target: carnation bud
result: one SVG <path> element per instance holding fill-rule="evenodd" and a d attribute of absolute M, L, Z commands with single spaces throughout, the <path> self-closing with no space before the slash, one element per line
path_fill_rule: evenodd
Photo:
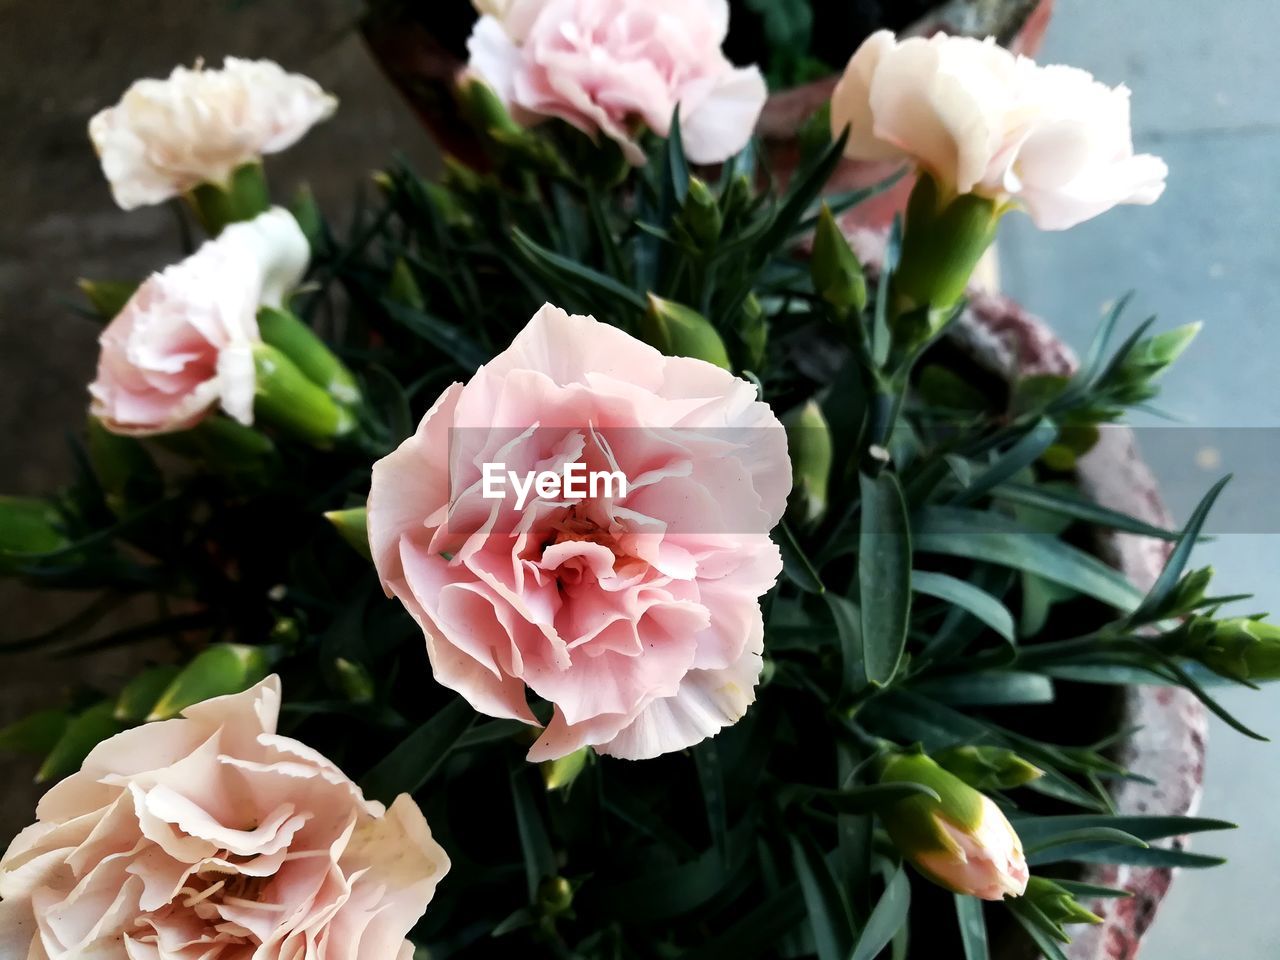
<path fill-rule="evenodd" d="M 367 558 L 371 558 L 371 551 L 367 530 L 367 508 L 360 508 L 331 511 L 324 514 L 325 518 L 330 521 L 343 540 Z"/>
<path fill-rule="evenodd" d="M 591 747 L 583 747 L 570 754 L 553 760 L 541 762 L 540 767 L 545 787 L 549 792 L 567 790 L 585 768 L 591 754 Z"/>
<path fill-rule="evenodd" d="M 342 691 L 349 701 L 359 704 L 371 703 L 375 696 L 376 688 L 368 671 L 362 664 L 338 656 L 334 661 L 334 666 Z"/>
<path fill-rule="evenodd" d="M 742 310 L 742 319 L 739 329 L 739 335 L 746 349 L 747 368 L 758 371 L 764 361 L 768 338 L 768 324 L 763 307 L 755 294 L 751 293 L 744 299 Z"/>
<path fill-rule="evenodd" d="M 568 912 L 572 907 L 574 892 L 572 884 L 563 877 L 558 876 L 548 878 L 541 884 L 538 891 L 537 902 L 545 916 L 553 917 L 560 916 Z"/>
<path fill-rule="evenodd" d="M 793 470 L 793 485 L 789 511 L 802 527 L 815 523 L 826 512 L 829 480 L 833 457 L 833 449 L 830 429 L 818 403 L 811 399 L 784 418 Z"/>
<path fill-rule="evenodd" d="M 1216 622 L 1201 619 L 1190 625 L 1191 647 L 1185 652 L 1218 674 L 1240 681 L 1268 681 L 1280 679 L 1280 626 L 1249 618 L 1233 618 Z"/>
<path fill-rule="evenodd" d="M 943 769 L 959 778 L 972 787 L 980 791 L 1013 789 L 1040 778 L 1045 773 L 1010 750 L 996 747 L 971 745 L 948 748 L 934 755 L 934 759 Z"/>
<path fill-rule="evenodd" d="M 649 297 L 649 308 L 641 322 L 641 330 L 645 340 L 669 356 L 686 356 L 703 360 L 730 371 L 732 366 L 722 339 L 708 320 L 696 311 L 673 301 L 662 299 L 651 293 Z"/>
<path fill-rule="evenodd" d="M 522 135 L 525 131 L 512 117 L 500 98 L 490 85 L 472 74 L 465 74 L 458 84 L 458 93 L 464 111 L 468 119 L 478 128 L 491 136 L 501 134 Z"/>
<path fill-rule="evenodd" d="M 1031 877 L 1027 884 L 1025 898 L 1036 907 L 1054 924 L 1097 924 L 1102 922 L 1102 918 L 1093 913 L 1080 904 L 1068 890 L 1051 880 L 1041 877 Z"/>
<path fill-rule="evenodd" d="M 722 216 L 716 198 L 704 181 L 696 177 L 690 177 L 688 191 L 679 222 L 698 249 L 707 249 L 714 245 L 720 237 L 723 226 Z"/>
<path fill-rule="evenodd" d="M 388 289 L 388 295 L 394 302 L 420 311 L 425 309 L 425 299 L 414 275 L 407 262 L 402 258 L 397 258 L 393 266 Z"/>
<path fill-rule="evenodd" d="M 192 190 L 187 196 L 198 220 L 210 236 L 217 236 L 227 224 L 251 220 L 270 209 L 270 197 L 262 164 L 255 161 L 236 168 L 226 184 L 204 183 Z"/>
<path fill-rule="evenodd" d="M 810 266 L 815 292 L 840 314 L 861 313 L 867 303 L 867 285 L 862 267 L 839 226 L 830 208 L 824 204 L 815 231 Z"/>
<path fill-rule="evenodd" d="M 944 313 L 960 301 L 978 262 L 995 238 L 997 225 L 1004 209 L 997 201 L 973 194 L 949 198 L 942 195 L 936 182 L 926 173 L 922 173 L 912 191 L 908 204 L 900 258 L 893 276 L 892 289 L 895 311 L 899 315 L 922 309 Z"/>
<path fill-rule="evenodd" d="M 1100 392 L 1109 392 L 1116 402 L 1126 405 L 1134 405 L 1153 398 L 1158 391 L 1154 384 L 1194 340 L 1203 324 L 1197 322 L 1178 327 L 1140 342 L 1122 356 L 1114 366 L 1105 373 L 1098 387 Z"/>
<path fill-rule="evenodd" d="M 268 343 L 257 343 L 253 348 L 256 377 L 255 412 L 265 420 L 291 434 L 309 442 L 324 445 L 351 433 L 357 427 L 354 416 L 302 372 L 287 355 Z"/>
<path fill-rule="evenodd" d="M 353 375 L 314 331 L 291 312 L 266 305 L 259 310 L 258 319 L 259 333 L 265 343 L 274 347 L 290 359 L 305 376 L 343 405 L 354 405 L 360 401 L 360 391 Z"/>
<path fill-rule="evenodd" d="M 922 753 L 896 754 L 884 763 L 881 783 L 915 783 L 930 788 L 940 799 L 921 794 L 900 801 L 882 810 L 880 815 L 894 844 L 925 876 L 953 892 L 990 900 L 1021 896 L 1026 888 L 1029 874 L 1020 839 L 1003 813 L 992 801 Z"/>

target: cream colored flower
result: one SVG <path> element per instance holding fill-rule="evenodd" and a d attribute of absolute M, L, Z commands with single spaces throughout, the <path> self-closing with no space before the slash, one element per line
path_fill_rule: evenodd
<path fill-rule="evenodd" d="M 249 60 L 227 57 L 221 69 L 176 67 L 167 80 L 145 79 L 134 82 L 118 104 L 94 115 L 88 129 L 117 202 L 124 210 L 157 203 L 206 183 L 225 185 L 234 169 L 285 149 L 299 140 L 314 124 L 330 117 L 338 101 L 308 77 L 288 73 L 270 60 Z"/>
<path fill-rule="evenodd" d="M 910 159 L 930 174 L 947 195 L 976 194 L 1023 207 L 1042 229 L 1066 229 L 1122 203 L 1151 204 L 1162 194 L 1168 169 L 1158 157 L 1134 154 L 1130 125 L 1129 90 L 1104 86 L 1083 70 L 1059 66 L 1041 67 L 1002 48 L 993 41 L 942 35 L 898 41 L 889 30 L 873 34 L 855 53 L 833 95 L 831 113 L 834 134 L 850 129 L 846 156 L 859 160 Z"/>
<path fill-rule="evenodd" d="M 188 707 L 182 718 L 141 726 L 103 742 L 87 757 L 81 770 L 51 789 L 37 808 L 38 822 L 16 837 L 0 864 L 0 957 L 11 960 L 291 960 L 321 956 L 336 960 L 409 960 L 413 949 L 405 937 L 424 911 L 450 864 L 413 800 L 401 795 L 389 809 L 368 800 L 336 766 L 304 744 L 276 733 L 281 684 L 274 676 L 247 692 Z"/>

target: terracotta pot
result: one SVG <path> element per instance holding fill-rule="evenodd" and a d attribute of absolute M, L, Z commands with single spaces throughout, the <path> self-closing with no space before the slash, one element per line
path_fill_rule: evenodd
<path fill-rule="evenodd" d="M 376 62 L 409 103 L 443 151 L 472 166 L 483 166 L 484 159 L 471 131 L 459 120 L 453 96 L 456 79 L 466 64 L 412 16 L 383 15 L 365 17 L 361 23 L 362 34 Z M 1014 51 L 1030 55 L 1039 49 L 1056 0 L 950 0 L 903 33 L 925 35 L 940 31 L 981 36 L 994 35 Z M 784 179 L 797 163 L 796 135 L 812 113 L 828 100 L 837 78 L 833 77 L 772 95 L 764 110 L 758 129 L 775 165 L 775 172 Z M 845 162 L 831 183 L 832 192 L 877 183 L 894 171 L 894 165 Z M 885 225 L 904 204 L 910 188 L 909 181 L 860 208 L 854 220 L 863 225 Z"/>
<path fill-rule="evenodd" d="M 1206 730 L 1204 708 L 1190 693 L 1179 688 L 1145 686 L 1125 689 L 1121 726 L 1138 731 L 1123 743 L 1117 761 L 1152 781 L 1151 785 L 1121 780 L 1113 795 L 1121 814 L 1187 815 L 1197 807 L 1203 777 Z M 1072 354 L 1043 323 L 1005 297 L 976 293 L 955 334 L 975 360 L 1006 379 L 1034 373 L 1071 374 L 1077 366 Z M 1098 926 L 1073 928 L 1076 938 L 1066 953 L 1073 960 L 1130 960 L 1137 955 L 1140 943 L 1171 883 L 1172 870 L 1100 865 L 1089 869 L 1085 880 L 1129 891 L 1132 898 L 1102 900 L 1089 905 L 1105 922 Z M 1098 446 L 1081 461 L 1078 478 L 1082 491 L 1101 504 L 1157 525 L 1171 525 L 1152 475 L 1139 456 L 1133 434 L 1128 428 L 1105 428 Z M 1154 539 L 1107 532 L 1098 536 L 1098 553 L 1141 589 L 1150 588 L 1165 564 L 1171 545 Z M 1185 846 L 1185 837 L 1174 841 L 1176 848 Z"/>

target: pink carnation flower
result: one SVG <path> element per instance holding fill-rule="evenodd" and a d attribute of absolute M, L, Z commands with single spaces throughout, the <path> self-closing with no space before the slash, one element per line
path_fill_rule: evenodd
<path fill-rule="evenodd" d="M 493 88 L 518 118 L 526 123 L 557 116 L 593 137 L 600 133 L 619 143 L 630 163 L 641 166 L 645 158 L 636 141 L 641 125 L 665 137 L 678 104 L 686 153 L 695 164 L 721 163 L 747 145 L 768 93 L 758 67 L 735 68 L 720 50 L 729 28 L 728 0 L 486 0 L 476 3 L 483 13 L 469 42 L 470 69 Z"/>
<path fill-rule="evenodd" d="M 280 699 L 279 679 L 272 677 L 245 693 L 210 700 L 187 709 L 183 718 L 143 725 L 105 741 L 88 756 L 81 770 L 49 790 L 37 809 L 38 822 L 18 834 L 0 864 L 0 957 L 49 960 L 76 957 L 113 960 L 293 960 L 314 955 L 349 960 L 411 960 L 414 946 L 404 938 L 425 910 L 450 864 L 413 800 L 401 795 L 389 809 L 367 800 L 337 766 L 303 744 L 275 733 Z"/>
<path fill-rule="evenodd" d="M 368 518 L 373 557 L 385 589 L 404 603 L 423 629 L 435 676 L 485 714 L 537 723 L 526 699 L 529 692 L 553 704 L 553 717 L 528 755 L 532 761 L 561 757 L 587 745 L 612 756 L 639 759 L 687 748 L 740 719 L 751 703 L 762 666 L 763 626 L 758 598 L 773 585 L 781 568 L 780 554 L 768 535 L 782 515 L 792 481 L 785 432 L 751 385 L 700 359 L 667 357 L 616 328 L 546 305 L 507 349 L 464 384 L 446 390 L 408 441 L 374 466 Z M 628 480 L 625 496 L 552 496 L 532 494 L 519 509 L 514 492 L 501 501 L 483 496 L 484 465 L 501 462 L 509 472 L 560 470 L 579 462 L 593 473 L 619 472 Z"/>

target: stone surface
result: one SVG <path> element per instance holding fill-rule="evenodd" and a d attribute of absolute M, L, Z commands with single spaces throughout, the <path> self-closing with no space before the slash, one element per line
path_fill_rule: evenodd
<path fill-rule="evenodd" d="M 350 209 L 359 186 L 397 150 L 425 164 L 432 154 L 428 139 L 370 61 L 351 24 L 358 5 L 348 0 L 311 0 L 305 5 L 268 0 L 186 0 L 176 4 L 143 0 L 60 0 L 56 3 L 0 0 L 0 219 L 0 492 L 33 494 L 53 490 L 68 473 L 64 437 L 82 422 L 96 355 L 96 327 L 68 310 L 77 277 L 137 278 L 172 261 L 178 250 L 174 216 L 164 208 L 123 213 L 113 205 L 85 131 L 90 115 L 113 102 L 137 77 L 167 75 L 174 65 L 203 57 L 213 64 L 226 55 L 267 56 L 314 77 L 343 100 L 337 116 L 268 166 L 278 197 L 287 198 L 297 183 L 308 180 L 331 216 Z M 51 662 L 41 658 L 5 662 L 0 677 L 0 725 L 86 679 L 109 684 L 132 667 L 128 654 L 83 661 Z M 0 641 L 26 635 L 76 609 L 83 598 L 32 594 L 0 581 Z M 0 839 L 30 820 L 36 792 L 27 788 L 35 764 L 0 761 L 7 785 L 0 811 Z"/>
<path fill-rule="evenodd" d="M 1081 65 L 1109 82 L 1130 85 L 1139 148 L 1163 154 L 1171 168 L 1168 193 L 1155 207 L 1121 209 L 1065 234 L 1038 234 L 1022 217 L 1011 217 L 1001 240 L 1005 288 L 1078 348 L 1087 342 L 1104 303 L 1135 287 L 1133 323 L 1156 311 L 1161 329 L 1201 319 L 1207 329 L 1167 380 L 1165 405 L 1185 423 L 1138 417 L 1138 441 L 1179 521 L 1219 475 L 1236 474 L 1209 525 L 1216 537 L 1197 552 L 1194 563 L 1215 565 L 1221 592 L 1253 592 L 1258 596 L 1239 611 L 1280 610 L 1280 528 L 1275 509 L 1275 466 L 1280 447 L 1280 394 L 1273 388 L 1280 356 L 1273 319 L 1280 293 L 1280 196 L 1273 173 L 1280 158 L 1280 112 L 1269 92 L 1280 86 L 1280 63 L 1272 54 L 1280 13 L 1275 0 L 1240 0 L 1212 6 L 1185 0 L 1154 4 L 1133 0 L 1061 0 L 1041 58 Z M 1274 865 L 1280 860 L 1275 798 L 1280 795 L 1280 757 L 1275 746 L 1250 741 L 1213 719 L 1201 813 L 1239 823 L 1240 830 L 1194 838 L 1193 849 L 1230 857 L 1226 868 L 1179 873 L 1141 953 L 1155 960 L 1198 960 L 1221 955 L 1254 960 L 1275 957 L 1280 938 Z M 1280 692 L 1223 689 L 1222 703 L 1263 734 L 1280 735 Z"/>

